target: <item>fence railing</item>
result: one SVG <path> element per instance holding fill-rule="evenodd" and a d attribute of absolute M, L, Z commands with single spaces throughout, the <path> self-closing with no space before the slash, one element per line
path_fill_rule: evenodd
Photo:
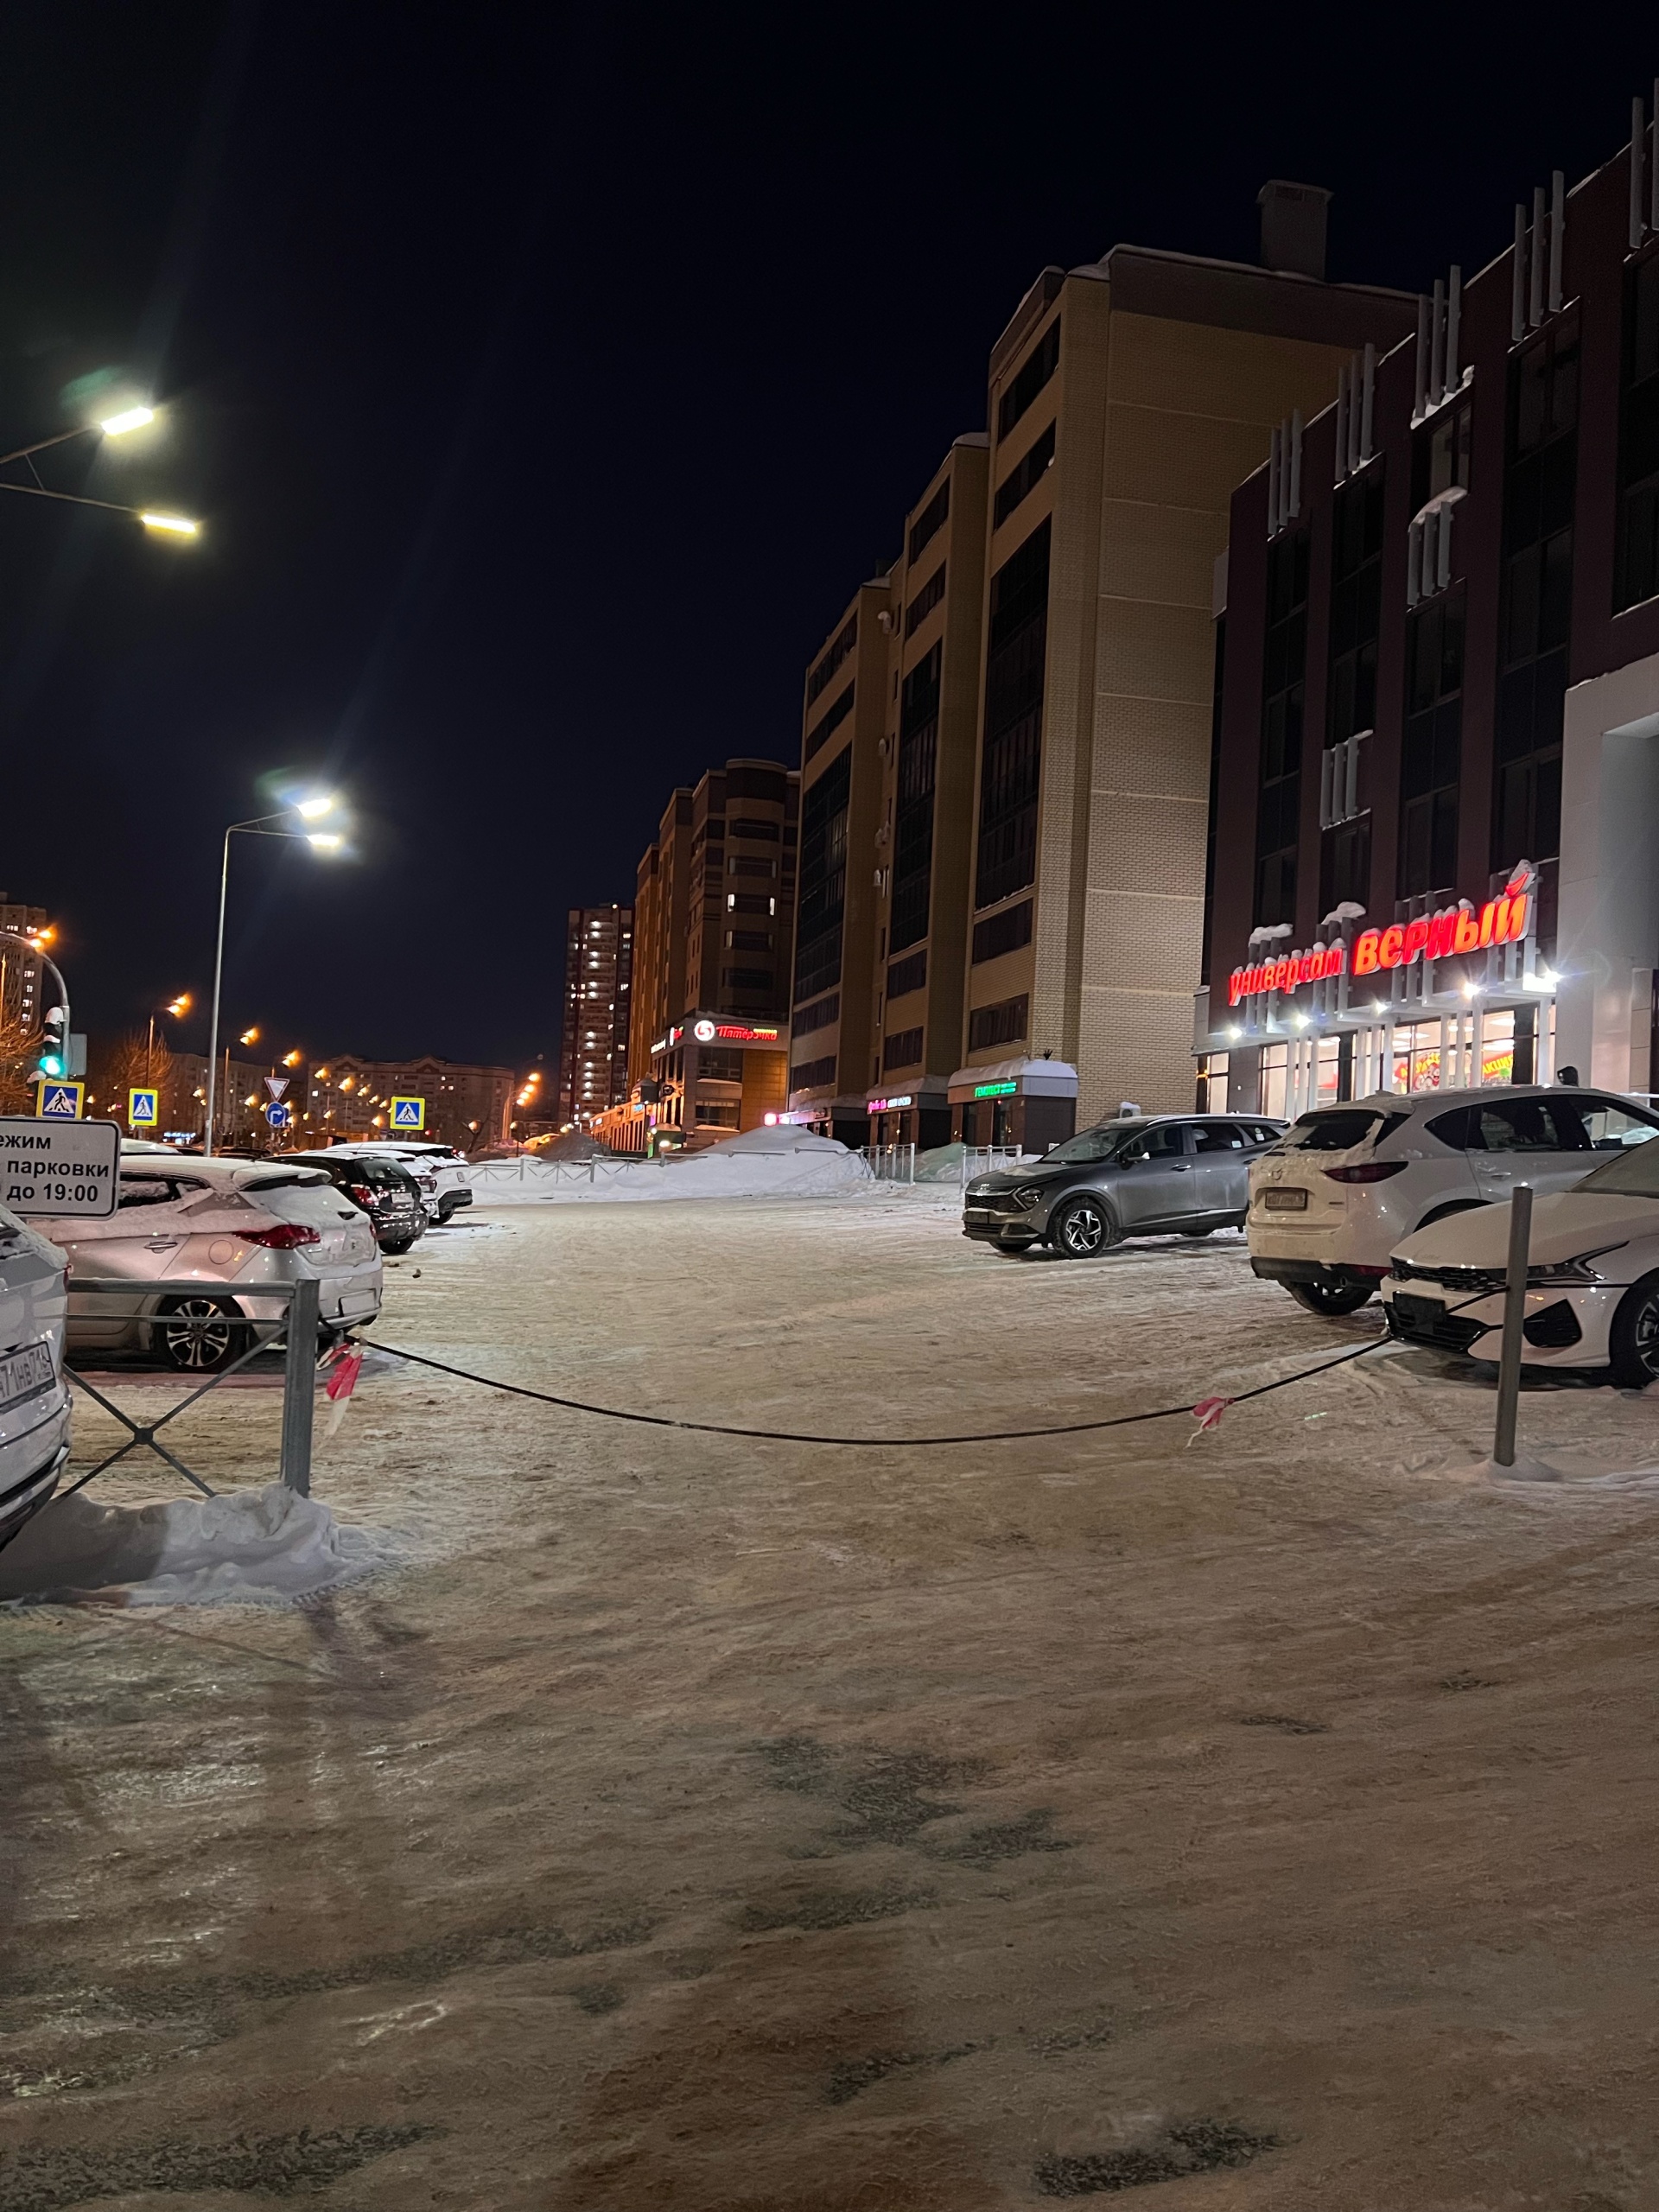
<path fill-rule="evenodd" d="M 912 1142 L 869 1146 L 861 1148 L 861 1155 L 868 1162 L 875 1179 L 895 1182 L 914 1183 L 917 1146 Z"/>
<path fill-rule="evenodd" d="M 961 1165 L 961 1183 L 963 1189 L 975 1177 L 1007 1166 L 1028 1156 L 1019 1145 L 992 1145 L 984 1147 L 964 1147 Z"/>
<path fill-rule="evenodd" d="M 665 1162 L 636 1154 L 605 1159 L 595 1156 L 585 1161 L 548 1160 L 531 1154 L 510 1160 L 486 1161 L 469 1166 L 466 1179 L 474 1192 L 486 1192 L 493 1187 L 516 1186 L 529 1182 L 545 1187 L 592 1186 L 624 1182 L 640 1173 L 653 1173 L 665 1171 Z"/>
<path fill-rule="evenodd" d="M 206 1497 L 215 1495 L 210 1484 L 156 1438 L 161 1431 L 276 1343 L 283 1342 L 285 1354 L 279 1470 L 279 1480 L 302 1496 L 309 1496 L 320 1329 L 320 1282 L 313 1277 L 289 1284 L 260 1285 L 258 1297 L 283 1301 L 287 1310 L 280 1319 L 232 1319 L 234 1326 L 248 1334 L 245 1351 L 154 1421 L 137 1421 L 66 1363 L 65 1378 L 129 1431 L 128 1440 L 58 1495 L 68 1496 L 141 1447 L 154 1452 Z M 204 1296 L 200 1281 L 137 1281 L 130 1278 L 90 1278 L 78 1274 L 72 1279 L 71 1294 L 120 1294 L 128 1296 Z M 156 1321 L 174 1329 L 191 1325 L 175 1316 L 156 1316 Z"/>

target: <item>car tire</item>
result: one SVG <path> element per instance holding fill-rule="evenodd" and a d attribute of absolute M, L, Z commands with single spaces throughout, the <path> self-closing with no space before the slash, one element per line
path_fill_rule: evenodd
<path fill-rule="evenodd" d="M 1416 1227 L 1421 1230 L 1467 1211 L 1480 1210 L 1485 1202 L 1481 1200 L 1464 1200 L 1447 1204 L 1431 1211 Z"/>
<path fill-rule="evenodd" d="M 1104 1200 L 1090 1195 L 1073 1200 L 1058 1211 L 1049 1228 L 1048 1243 L 1058 1256 L 1069 1259 L 1090 1259 L 1101 1255 L 1122 1241 L 1122 1230 L 1114 1214 Z"/>
<path fill-rule="evenodd" d="M 1321 1318 L 1340 1318 L 1357 1311 L 1375 1295 L 1371 1285 L 1332 1284 L 1311 1281 L 1286 1283 L 1285 1287 L 1292 1297 L 1307 1311 Z"/>
<path fill-rule="evenodd" d="M 1610 1364 L 1614 1380 L 1623 1389 L 1643 1389 L 1659 1379 L 1659 1271 L 1641 1278 L 1623 1299 L 1611 1323 L 1609 1339 Z"/>
<path fill-rule="evenodd" d="M 381 1247 L 383 1252 L 394 1255 L 402 1255 L 410 1250 L 416 1240 L 413 1236 L 384 1243 Z"/>
<path fill-rule="evenodd" d="M 158 1338 L 162 1356 L 177 1372 L 202 1376 L 219 1371 L 241 1354 L 245 1332 L 235 1302 L 203 1294 L 175 1297 L 163 1302 L 152 1331 L 152 1344 Z"/>

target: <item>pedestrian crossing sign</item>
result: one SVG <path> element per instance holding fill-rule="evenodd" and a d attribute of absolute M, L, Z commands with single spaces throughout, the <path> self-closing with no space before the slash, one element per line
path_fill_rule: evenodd
<path fill-rule="evenodd" d="M 424 1101 L 423 1097 L 394 1096 L 390 1100 L 391 1124 L 391 1129 L 402 1131 L 420 1131 L 424 1129 Z"/>
<path fill-rule="evenodd" d="M 84 1118 L 86 1085 L 80 1082 L 43 1078 L 38 1081 L 36 1117 L 58 1120 L 79 1120 Z"/>
<path fill-rule="evenodd" d="M 129 1126 L 134 1128 L 156 1127 L 159 1120 L 159 1093 L 156 1088 L 133 1088 L 129 1090 Z"/>

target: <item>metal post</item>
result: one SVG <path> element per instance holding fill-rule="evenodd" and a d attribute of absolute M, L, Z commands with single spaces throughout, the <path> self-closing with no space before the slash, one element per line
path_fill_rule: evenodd
<path fill-rule="evenodd" d="M 217 1047 L 219 1030 L 231 830 L 226 829 L 223 846 L 208 1055 L 203 1157 L 213 1156 L 217 1080 Z"/>
<path fill-rule="evenodd" d="M 321 1286 L 315 1278 L 304 1278 L 294 1284 L 287 1313 L 285 1363 L 281 1452 L 281 1480 L 301 1496 L 309 1496 Z"/>
<path fill-rule="evenodd" d="M 1533 1193 L 1530 1185 L 1518 1185 L 1512 1196 L 1496 1424 L 1492 1457 L 1495 1465 L 1508 1468 L 1515 1465 L 1518 1390 L 1520 1376 Z"/>

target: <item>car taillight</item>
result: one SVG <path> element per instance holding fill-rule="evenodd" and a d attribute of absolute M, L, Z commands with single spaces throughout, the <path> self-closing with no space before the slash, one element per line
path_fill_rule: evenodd
<path fill-rule="evenodd" d="M 349 1185 L 348 1188 L 351 1194 L 360 1207 L 366 1211 L 372 1211 L 375 1202 L 375 1193 L 370 1186 L 360 1185 Z"/>
<path fill-rule="evenodd" d="M 1382 1181 L 1402 1171 L 1410 1163 L 1403 1159 L 1366 1162 L 1343 1166 L 1325 1168 L 1322 1171 L 1326 1177 L 1343 1184 L 1370 1184 Z"/>
<path fill-rule="evenodd" d="M 293 1224 L 282 1224 L 267 1230 L 234 1231 L 239 1240 L 270 1249 L 289 1249 L 306 1245 L 319 1243 L 321 1240 L 317 1230 L 307 1225 Z"/>

